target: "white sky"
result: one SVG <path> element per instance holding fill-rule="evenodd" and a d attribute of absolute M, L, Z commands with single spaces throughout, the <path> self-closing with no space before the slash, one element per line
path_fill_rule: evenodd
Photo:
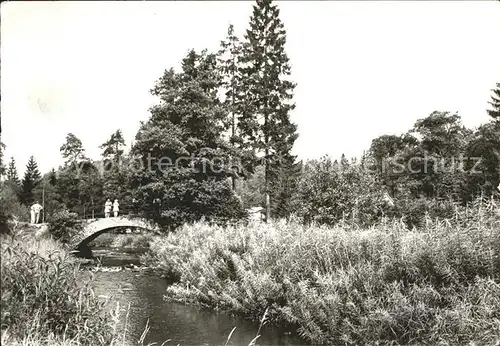
<path fill-rule="evenodd" d="M 360 155 L 377 135 L 405 132 L 418 120 L 437 110 L 459 111 L 466 126 L 476 126 L 489 120 L 485 110 L 495 83 L 500 81 L 500 1 L 428 2 L 340 2 L 278 1 L 281 16 L 288 34 L 287 50 L 292 66 L 292 79 L 299 84 L 295 91 L 296 108 L 291 117 L 298 125 L 299 136 L 294 151 L 301 158 L 316 158 L 328 153 L 336 158 L 343 153 L 349 156 Z M 90 157 L 99 158 L 101 144 L 118 128 L 122 129 L 128 144 L 134 137 L 141 120 L 148 120 L 148 108 L 156 101 L 148 92 L 166 68 L 177 67 L 190 48 L 217 50 L 231 21 L 240 35 L 247 27 L 254 2 L 221 1 L 217 2 L 3 2 L 1 6 L 1 87 L 2 141 L 7 145 L 6 157 L 15 156 L 20 174 L 33 154 L 43 172 L 61 163 L 59 149 L 69 131 L 81 139 Z"/>

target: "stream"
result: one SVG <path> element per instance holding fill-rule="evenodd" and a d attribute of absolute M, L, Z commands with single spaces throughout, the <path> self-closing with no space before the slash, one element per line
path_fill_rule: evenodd
<path fill-rule="evenodd" d="M 160 345 L 165 342 L 165 345 L 225 345 L 232 329 L 236 327 L 227 345 L 248 345 L 256 336 L 259 328 L 259 324 L 226 313 L 216 312 L 178 303 L 164 301 L 163 296 L 168 285 L 164 279 L 156 276 L 146 268 L 141 268 L 139 258 L 141 251 L 137 249 L 133 250 L 121 248 L 92 248 L 94 258 L 101 262 L 100 270 L 95 270 L 95 264 L 90 266 L 94 276 L 93 286 L 95 293 L 100 299 L 109 301 L 108 309 L 116 309 L 118 304 L 120 315 L 119 332 L 123 345 L 137 345 L 148 323 L 149 330 L 144 340 L 144 346 L 153 343 Z M 256 345 L 307 345 L 292 331 L 265 325 L 261 329 Z M 81 275 L 90 275 L 87 271 Z"/>

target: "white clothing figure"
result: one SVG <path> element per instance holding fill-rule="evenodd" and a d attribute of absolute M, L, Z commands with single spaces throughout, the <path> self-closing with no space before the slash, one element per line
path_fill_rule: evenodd
<path fill-rule="evenodd" d="M 30 210 L 30 223 L 33 224 L 35 223 L 35 213 L 33 207 L 31 207 Z"/>
<path fill-rule="evenodd" d="M 32 205 L 30 209 L 31 222 L 32 224 L 36 224 L 40 222 L 39 221 L 40 212 L 43 208 L 38 202 L 37 200 L 35 203 L 35 204 Z"/>
<path fill-rule="evenodd" d="M 106 218 L 109 218 L 110 216 L 111 209 L 112 205 L 112 201 L 111 203 L 110 199 L 107 199 L 107 201 L 105 203 L 104 213 Z"/>
<path fill-rule="evenodd" d="M 118 215 L 119 209 L 119 204 L 117 199 L 115 199 L 113 205 L 114 218 L 115 217 L 119 216 Z"/>

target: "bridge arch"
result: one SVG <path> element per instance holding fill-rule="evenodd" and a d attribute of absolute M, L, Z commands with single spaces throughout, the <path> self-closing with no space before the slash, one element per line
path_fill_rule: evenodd
<path fill-rule="evenodd" d="M 161 229 L 156 224 L 148 220 L 141 218 L 135 218 L 125 217 L 115 217 L 96 219 L 88 220 L 84 221 L 82 229 L 73 236 L 70 242 L 70 248 L 77 249 L 85 246 L 100 235 L 107 232 L 111 229 L 124 227 L 131 228 L 138 228 L 155 232 L 157 232 Z"/>

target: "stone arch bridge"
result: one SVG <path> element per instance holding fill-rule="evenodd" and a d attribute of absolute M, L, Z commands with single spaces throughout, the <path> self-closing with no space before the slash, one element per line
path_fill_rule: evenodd
<path fill-rule="evenodd" d="M 70 247 L 74 249 L 79 249 L 88 245 L 89 243 L 100 235 L 107 232 L 111 229 L 118 228 L 137 228 L 155 232 L 159 232 L 160 228 L 154 223 L 148 220 L 142 218 L 122 217 L 115 217 L 95 219 L 87 220 L 83 221 L 82 229 L 73 236 L 69 243 Z"/>

